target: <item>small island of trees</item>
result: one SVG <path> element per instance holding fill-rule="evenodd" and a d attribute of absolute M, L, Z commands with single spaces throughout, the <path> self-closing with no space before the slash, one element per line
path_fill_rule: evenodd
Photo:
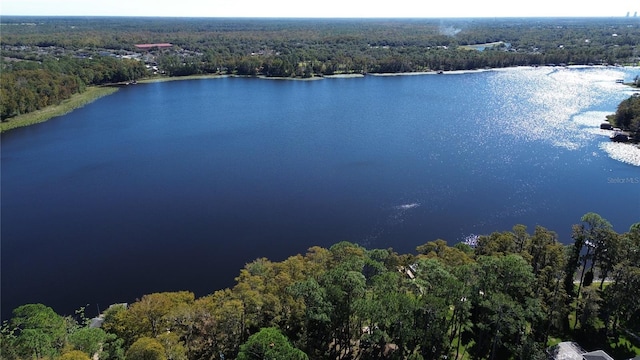
<path fill-rule="evenodd" d="M 564 246 L 555 233 L 538 225 L 531 234 L 524 225 L 450 246 L 442 239 L 418 246 L 414 254 L 399 254 L 391 249 L 366 249 L 350 242 L 340 242 L 328 248 L 311 247 L 306 254 L 292 256 L 279 263 L 262 258 L 245 265 L 236 279 L 236 285 L 199 298 L 187 291 L 148 294 L 130 304 L 113 305 L 97 319 L 86 319 L 82 308 L 73 316 L 60 316 L 44 304 L 26 304 L 15 309 L 12 318 L 1 326 L 1 359 L 123 360 L 259 359 L 546 359 L 545 348 L 561 341 L 573 340 L 589 350 L 601 349 L 620 359 L 630 358 L 640 352 L 637 335 L 640 330 L 640 223 L 633 224 L 627 232 L 617 234 L 609 222 L 596 213 L 587 213 L 573 228 L 571 244 Z"/>

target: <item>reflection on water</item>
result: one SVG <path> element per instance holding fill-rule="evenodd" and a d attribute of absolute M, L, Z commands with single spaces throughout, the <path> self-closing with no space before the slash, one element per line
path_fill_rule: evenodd
<path fill-rule="evenodd" d="M 189 289 L 201 296 L 231 284 L 243 264 L 260 256 L 279 260 L 315 245 L 328 246 L 345 239 L 365 246 L 410 252 L 423 243 L 438 239 L 472 242 L 476 234 L 508 230 L 515 224 L 542 225 L 559 233 L 560 240 L 568 243 L 572 224 L 588 211 L 598 212 L 622 232 L 639 219 L 640 203 L 609 201 L 638 191 L 638 155 L 623 145 L 611 143 L 597 125 L 630 93 L 614 79 L 635 77 L 636 69 L 594 68 L 577 69 L 526 68 L 438 75 L 339 78 L 311 82 L 222 79 L 143 84 L 127 88 L 50 122 L 2 134 L 2 317 L 18 304 L 40 301 L 68 314 L 87 303 L 129 302 L 148 292 Z"/>
<path fill-rule="evenodd" d="M 622 68 L 604 68 L 594 69 L 584 68 L 580 71 L 576 69 L 543 68 L 497 70 L 498 75 L 490 80 L 497 94 L 504 96 L 497 105 L 505 115 L 495 119 L 501 130 L 511 135 L 516 139 L 524 139 L 528 141 L 544 141 L 569 150 L 577 150 L 589 144 L 595 137 L 591 128 L 597 128 L 601 122 L 605 122 L 605 117 L 616 110 L 607 105 L 625 98 L 632 94 L 632 89 L 624 85 L 616 83 L 616 79 L 631 76 Z M 636 150 L 628 146 L 626 155 L 619 154 L 614 158 L 640 167 L 640 162 L 634 161 Z M 608 111 L 588 111 L 602 106 L 607 106 Z"/>

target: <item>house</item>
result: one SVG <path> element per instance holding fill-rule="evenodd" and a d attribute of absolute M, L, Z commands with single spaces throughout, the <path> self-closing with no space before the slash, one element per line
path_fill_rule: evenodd
<path fill-rule="evenodd" d="M 558 360 L 583 360 L 581 354 L 585 353 L 584 349 L 581 348 L 577 343 L 573 342 L 562 342 L 547 349 L 547 354 L 549 355 L 549 359 Z"/>
<path fill-rule="evenodd" d="M 105 318 L 105 314 L 101 313 L 96 317 L 91 319 L 89 326 L 91 328 L 101 328 L 101 327 L 104 322 Z M 126 303 L 116 303 L 118 304 L 113 304 L 108 307 L 108 310 L 118 306 L 124 308 L 125 310 L 128 306 L 128 304 Z"/>
<path fill-rule="evenodd" d="M 398 269 L 399 272 L 404 274 L 410 278 L 411 280 L 415 279 L 415 275 L 414 274 L 411 270 L 411 268 L 407 268 L 403 266 L 399 266 Z"/>
<path fill-rule="evenodd" d="M 140 50 L 151 51 L 149 50 L 156 49 L 164 49 L 171 48 L 173 45 L 169 43 L 153 43 L 151 44 L 136 44 L 135 47 Z"/>
<path fill-rule="evenodd" d="M 583 359 L 586 360 L 615 360 L 605 352 L 601 350 L 597 350 L 595 351 L 582 354 Z"/>
<path fill-rule="evenodd" d="M 101 315 L 97 317 L 91 319 L 91 321 L 89 325 L 90 328 L 101 328 L 101 327 L 104 322 L 104 316 Z"/>
<path fill-rule="evenodd" d="M 614 360 L 612 357 L 602 350 L 598 350 L 590 352 L 587 352 L 575 342 L 562 342 L 557 345 L 546 349 L 550 360 Z"/>

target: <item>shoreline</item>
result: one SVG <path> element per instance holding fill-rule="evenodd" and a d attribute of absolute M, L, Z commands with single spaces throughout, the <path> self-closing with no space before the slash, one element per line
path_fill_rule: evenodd
<path fill-rule="evenodd" d="M 49 120 L 69 113 L 76 109 L 80 108 L 102 97 L 110 95 L 118 91 L 118 87 L 112 86 L 101 86 L 99 87 L 89 87 L 82 93 L 72 95 L 69 99 L 63 100 L 60 104 L 56 105 L 48 106 L 38 110 L 24 114 L 16 116 L 5 122 L 0 122 L 0 134 L 16 128 L 24 127 L 44 122 Z"/>
<path fill-rule="evenodd" d="M 325 79 L 340 78 L 361 78 L 366 76 L 364 74 L 354 73 L 347 74 L 339 74 L 319 76 L 315 76 L 307 78 L 295 77 L 272 77 L 261 75 L 245 75 L 223 74 L 203 74 L 182 76 L 170 77 L 155 77 L 138 80 L 137 83 L 142 84 L 177 81 L 188 80 L 213 79 L 234 78 L 256 79 L 267 80 L 277 80 L 300 81 L 316 81 Z M 366 74 L 370 76 L 375 74 Z M 409 75 L 413 73 L 405 73 Z"/>
<path fill-rule="evenodd" d="M 513 67 L 442 71 L 425 71 L 390 73 L 368 73 L 364 74 L 356 73 L 315 76 L 308 78 L 286 77 L 276 77 L 224 74 L 203 74 L 169 77 L 170 76 L 154 77 L 138 80 L 136 84 L 146 84 L 162 82 L 234 78 L 252 78 L 264 80 L 314 81 L 329 79 L 360 78 L 368 76 L 381 77 L 404 76 L 445 75 L 455 75 L 491 71 L 505 71 L 517 69 L 554 68 L 558 67 L 544 66 L 533 67 L 529 66 L 511 66 Z M 103 86 L 90 87 L 83 93 L 74 95 L 60 104 L 48 107 L 29 113 L 17 116 L 6 122 L 0 122 L 0 134 L 13 129 L 38 124 L 69 113 L 104 96 L 110 95 L 116 92 L 118 88 L 129 84 L 126 83 L 117 83 Z M 590 66 L 584 65 L 570 65 L 566 68 L 609 67 L 601 65 Z M 636 68 L 639 66 L 621 66 L 626 67 Z"/>

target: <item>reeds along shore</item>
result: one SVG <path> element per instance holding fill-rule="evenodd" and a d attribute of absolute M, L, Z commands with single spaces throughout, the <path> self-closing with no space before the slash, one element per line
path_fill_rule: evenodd
<path fill-rule="evenodd" d="M 48 106 L 42 109 L 10 118 L 5 121 L 0 123 L 0 132 L 4 132 L 15 128 L 22 127 L 44 122 L 53 118 L 67 114 L 74 110 L 92 102 L 102 97 L 112 94 L 119 89 L 116 87 L 110 86 L 100 87 L 88 87 L 84 92 L 74 95 L 70 98 L 63 101 L 59 105 Z"/>

